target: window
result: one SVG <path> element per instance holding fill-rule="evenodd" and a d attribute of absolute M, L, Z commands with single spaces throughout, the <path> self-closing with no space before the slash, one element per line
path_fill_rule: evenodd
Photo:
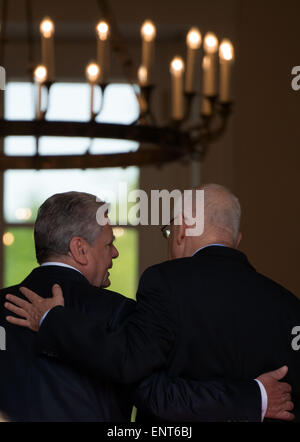
<path fill-rule="evenodd" d="M 44 200 L 53 194 L 73 190 L 92 193 L 101 198 L 105 198 L 105 192 L 112 189 L 116 191 L 116 184 L 122 181 L 127 183 L 129 189 L 138 187 L 139 171 L 135 166 L 127 169 L 115 168 L 111 169 L 18 171 L 6 171 L 4 177 L 4 209 L 5 233 L 3 238 L 4 250 L 4 285 L 8 286 L 21 282 L 24 278 L 37 264 L 35 258 L 33 236 L 33 224 L 39 207 Z M 121 254 L 111 270 L 111 289 L 131 297 L 135 296 L 138 274 L 138 237 L 136 229 L 122 226 L 114 229 L 116 240 L 115 244 Z M 89 117 L 88 85 L 77 83 L 57 83 L 52 86 L 47 120 L 60 120 L 87 121 Z M 84 138 L 40 137 L 40 155 L 82 154 L 89 148 L 91 154 L 122 152 L 138 149 L 138 143 L 121 140 L 92 140 Z M 108 85 L 105 97 L 103 111 L 96 121 L 127 123 L 135 120 L 138 115 L 138 105 L 131 87 L 124 84 Z M 5 119 L 33 119 L 33 86 L 29 83 L 10 82 L 7 86 L 5 98 Z M 36 141 L 34 137 L 6 137 L 4 147 L 6 155 L 31 155 L 35 153 Z"/>

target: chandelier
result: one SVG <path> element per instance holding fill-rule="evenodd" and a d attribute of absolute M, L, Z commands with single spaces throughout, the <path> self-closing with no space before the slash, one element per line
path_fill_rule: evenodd
<path fill-rule="evenodd" d="M 156 122 L 151 100 L 155 87 L 153 80 L 153 71 L 155 56 L 156 25 L 150 20 L 146 20 L 141 27 L 141 63 L 139 69 L 135 70 L 124 39 L 122 38 L 114 16 L 106 0 L 98 0 L 102 17 L 95 29 L 95 43 L 96 61 L 89 64 L 85 69 L 86 79 L 90 87 L 89 122 L 47 121 L 48 104 L 51 97 L 51 88 L 55 81 L 55 53 L 54 48 L 55 24 L 48 16 L 41 21 L 40 28 L 42 63 L 31 70 L 32 80 L 36 83 L 35 120 L 16 121 L 0 119 L 0 136 L 34 136 L 36 140 L 36 153 L 32 156 L 12 156 L 0 155 L 0 170 L 13 169 L 58 169 L 107 167 L 158 164 L 184 159 L 196 159 L 202 161 L 211 142 L 221 137 L 225 130 L 232 106 L 230 88 L 231 74 L 234 58 L 234 49 L 232 43 L 226 38 L 220 42 L 214 33 L 208 31 L 203 38 L 198 27 L 191 27 L 186 36 L 186 55 L 184 60 L 181 56 L 175 56 L 169 65 L 171 94 L 171 103 L 169 124 L 160 127 Z M 103 104 L 109 77 L 110 57 L 113 52 L 117 53 L 122 65 L 127 82 L 133 86 L 139 105 L 139 118 L 130 124 L 115 124 L 95 122 L 96 116 L 101 115 L 102 107 L 95 109 L 95 93 L 97 88 L 101 90 Z M 43 136 L 77 137 L 114 139 L 138 141 L 141 147 L 134 152 L 107 154 L 90 154 L 88 150 L 84 155 L 39 155 L 39 138 Z M 192 106 L 196 100 L 200 100 L 201 110 L 196 121 Z M 27 0 L 27 25 L 31 27 L 31 0 Z M 5 31 L 6 17 L 3 13 L 1 39 L 5 43 Z M 201 45 L 202 49 L 201 71 L 195 71 L 201 55 Z M 196 91 L 196 83 L 200 84 L 201 94 Z M 46 96 L 46 100 L 41 99 Z"/>

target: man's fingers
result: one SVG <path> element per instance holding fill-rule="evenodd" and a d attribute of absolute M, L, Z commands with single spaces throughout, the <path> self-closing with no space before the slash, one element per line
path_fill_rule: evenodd
<path fill-rule="evenodd" d="M 292 401 L 287 401 L 287 404 L 286 402 L 285 407 L 286 411 L 290 411 L 294 409 L 294 405 Z"/>
<path fill-rule="evenodd" d="M 20 292 L 32 303 L 36 303 L 43 300 L 44 299 L 36 294 L 36 293 L 29 289 L 25 287 L 20 287 Z"/>
<path fill-rule="evenodd" d="M 6 319 L 9 323 L 20 326 L 24 327 L 28 327 L 28 321 L 23 319 L 16 318 L 11 316 L 7 316 Z"/>
<path fill-rule="evenodd" d="M 65 306 L 64 305 L 64 301 L 63 292 L 61 288 L 58 284 L 54 284 L 52 288 L 52 294 L 54 299 L 55 297 L 56 302 L 59 302 L 58 306 L 59 305 Z"/>
<path fill-rule="evenodd" d="M 271 377 L 277 380 L 279 380 L 285 377 L 288 371 L 288 367 L 287 366 L 283 366 L 276 370 L 270 372 L 265 374 L 267 374 L 271 376 Z"/>
<path fill-rule="evenodd" d="M 276 416 L 276 420 L 277 419 L 288 421 L 293 421 L 295 419 L 295 415 L 287 411 L 283 411 L 277 414 L 279 415 Z"/>
<path fill-rule="evenodd" d="M 17 296 L 9 294 L 8 294 L 5 296 L 7 300 L 13 303 L 19 307 L 25 310 L 26 312 L 29 307 L 30 307 L 30 303 Z"/>
<path fill-rule="evenodd" d="M 286 393 L 285 396 L 285 400 L 287 401 L 291 401 L 291 394 L 290 393 Z"/>
<path fill-rule="evenodd" d="M 12 312 L 21 317 L 26 318 L 27 318 L 27 314 L 25 310 L 19 307 L 15 306 L 15 305 L 8 302 L 7 301 L 4 305 L 6 309 Z"/>
<path fill-rule="evenodd" d="M 284 382 L 280 382 L 279 384 L 280 386 L 281 392 L 286 393 L 290 393 L 292 392 L 292 388 L 290 384 Z"/>

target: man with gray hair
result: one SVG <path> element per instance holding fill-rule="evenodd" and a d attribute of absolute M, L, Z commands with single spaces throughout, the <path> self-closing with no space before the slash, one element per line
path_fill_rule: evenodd
<path fill-rule="evenodd" d="M 266 417 L 291 420 L 293 405 L 287 392 L 285 401 L 275 413 L 270 410 L 273 400 L 271 392 L 274 381 L 282 378 L 287 372 L 286 367 L 269 376 L 258 376 L 259 385 L 253 381 L 259 405 L 254 414 L 250 411 L 255 401 L 249 391 L 249 395 L 238 394 L 230 379 L 243 382 L 257 377 L 261 372 L 288 364 L 291 381 L 296 390 L 296 400 L 299 392 L 295 376 L 298 360 L 291 352 L 287 344 L 289 326 L 299 318 L 299 301 L 279 286 L 256 273 L 242 253 L 236 250 L 240 239 L 239 228 L 240 209 L 237 199 L 222 186 L 208 185 L 198 190 L 204 190 L 205 209 L 204 232 L 201 236 L 187 235 L 194 207 L 185 207 L 163 231 L 168 238 L 170 261 L 151 267 L 144 272 L 140 281 L 135 308 L 122 324 L 111 332 L 101 318 L 89 321 L 83 315 L 63 306 L 63 298 L 59 288 L 54 289 L 55 299 L 44 300 L 30 290 L 23 289 L 22 293 L 31 300 L 32 304 L 8 294 L 7 299 L 15 304 L 6 303 L 6 308 L 24 318 L 7 318 L 11 323 L 28 327 L 36 331 L 40 328 L 40 321 L 49 308 L 37 337 L 37 344 L 40 352 L 72 363 L 84 370 L 118 382 L 135 382 L 164 366 L 167 372 L 145 380 L 137 387 L 136 404 L 152 419 L 178 420 L 184 416 L 188 421 L 193 416 L 194 420 L 260 420 Z M 208 381 L 214 378 L 230 382 L 222 388 L 216 382 L 213 389 Z M 286 308 L 286 314 L 279 309 L 278 299 Z M 285 327 L 277 327 L 273 325 L 279 318 Z M 183 378 L 193 379 L 190 384 L 182 384 Z M 197 191 L 190 201 L 192 206 L 196 203 Z M 232 395 L 238 400 L 233 405 L 230 399 Z M 197 386 L 192 382 L 206 380 Z"/>
<path fill-rule="evenodd" d="M 168 253 L 170 259 L 192 256 L 196 251 L 202 247 L 213 244 L 220 244 L 232 248 L 237 249 L 241 240 L 240 226 L 241 210 L 240 204 L 237 197 L 224 187 L 216 184 L 209 184 L 193 190 L 190 198 L 183 198 L 181 203 L 175 211 L 171 224 L 174 224 L 174 233 L 179 231 L 184 232 L 184 240 L 179 245 L 176 239 L 176 234 L 172 235 L 168 244 Z M 199 235 L 194 235 L 193 231 L 197 226 L 198 219 L 195 218 L 198 211 L 197 207 L 204 207 L 200 214 L 202 218 L 204 228 Z M 170 226 L 164 226 L 162 230 L 163 234 L 168 237 L 171 232 Z"/>
<path fill-rule="evenodd" d="M 0 298 L 4 301 L 6 292 L 18 294 L 20 285 L 24 285 L 43 294 L 45 298 L 51 297 L 51 289 L 54 284 L 60 284 L 65 293 L 65 305 L 75 311 L 84 313 L 89 320 L 98 320 L 109 325 L 113 330 L 115 317 L 119 314 L 119 320 L 130 311 L 133 302 L 116 293 L 99 287 L 109 285 L 109 269 L 118 252 L 113 243 L 114 239 L 111 227 L 107 224 L 100 227 L 96 221 L 95 212 L 103 205 L 94 195 L 76 192 L 68 192 L 54 195 L 46 200 L 39 209 L 34 230 L 34 235 L 37 261 L 40 265 L 19 285 L 0 290 Z M 85 374 L 77 367 L 35 354 L 36 337 L 33 332 L 13 326 L 5 321 L 6 311 L 3 302 L 0 302 L 0 323 L 6 330 L 6 350 L 0 352 L 0 409 L 11 421 L 129 421 L 132 407 L 127 387 L 114 384 L 89 373 Z"/>

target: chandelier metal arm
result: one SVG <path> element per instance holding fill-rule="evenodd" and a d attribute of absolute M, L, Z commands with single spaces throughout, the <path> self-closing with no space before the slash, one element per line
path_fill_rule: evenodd
<path fill-rule="evenodd" d="M 187 149 L 191 149 L 191 140 L 189 134 L 172 128 L 135 125 L 114 124 L 106 123 L 98 123 L 93 121 L 87 122 L 49 121 L 44 120 L 24 121 L 16 121 L 0 119 L 0 136 L 32 136 L 39 137 L 43 136 L 74 137 L 99 138 L 114 139 L 138 141 L 142 143 L 151 143 L 169 147 L 180 150 Z"/>
<path fill-rule="evenodd" d="M 27 46 L 28 54 L 27 69 L 30 81 L 33 82 L 33 74 L 35 66 L 34 48 L 33 25 L 33 17 L 32 4 L 32 0 L 26 0 L 25 4 L 26 14 L 26 20 Z"/>
<path fill-rule="evenodd" d="M 195 146 L 195 151 L 200 154 L 202 161 L 206 154 L 209 144 L 210 144 L 218 140 L 224 133 L 227 127 L 229 117 L 231 113 L 232 109 L 232 103 L 223 103 L 218 109 L 217 115 L 218 113 L 219 118 L 215 118 L 218 120 L 218 124 L 214 124 L 214 119 L 210 118 L 203 118 L 203 122 L 200 126 L 191 127 L 190 130 L 193 134 L 191 137 L 192 139 L 192 145 Z M 196 147 L 200 145 L 200 149 Z"/>
<path fill-rule="evenodd" d="M 0 48 L 0 62 L 1 66 L 4 66 L 5 50 L 6 37 L 7 21 L 8 6 L 8 2 L 7 0 L 3 0 L 2 2 L 1 9 L 0 38 L 1 45 Z"/>
<path fill-rule="evenodd" d="M 0 156 L 0 170 L 3 171 L 10 169 L 19 170 L 24 170 L 31 169 L 35 170 L 56 169 L 77 169 L 100 168 L 139 166 L 160 165 L 168 162 L 175 161 L 181 158 L 186 154 L 182 151 L 178 151 L 172 155 L 166 150 L 158 148 L 153 149 L 145 149 L 140 151 L 115 154 L 110 154 L 92 155 L 88 154 L 82 155 L 63 155 L 43 156 L 39 155 L 31 156 L 8 156 L 4 155 Z"/>
<path fill-rule="evenodd" d="M 121 124 L 99 123 L 94 121 L 84 122 L 52 121 L 43 120 L 23 121 L 15 121 L 0 119 L 0 136 L 34 136 L 38 142 L 40 136 L 74 137 L 129 140 L 152 145 L 148 147 L 141 146 L 138 151 L 114 154 L 90 154 L 89 150 L 85 155 L 67 155 L 51 156 L 39 155 L 38 150 L 35 156 L 10 156 L 4 155 L 0 156 L 0 170 L 15 169 L 82 169 L 102 167 L 119 167 L 157 165 L 197 155 L 202 161 L 207 153 L 208 145 L 221 137 L 225 130 L 231 109 L 231 105 L 218 108 L 220 120 L 218 125 L 213 128 L 209 118 L 193 130 L 183 130 L 178 127 L 158 127 L 136 124 L 127 125 Z"/>

